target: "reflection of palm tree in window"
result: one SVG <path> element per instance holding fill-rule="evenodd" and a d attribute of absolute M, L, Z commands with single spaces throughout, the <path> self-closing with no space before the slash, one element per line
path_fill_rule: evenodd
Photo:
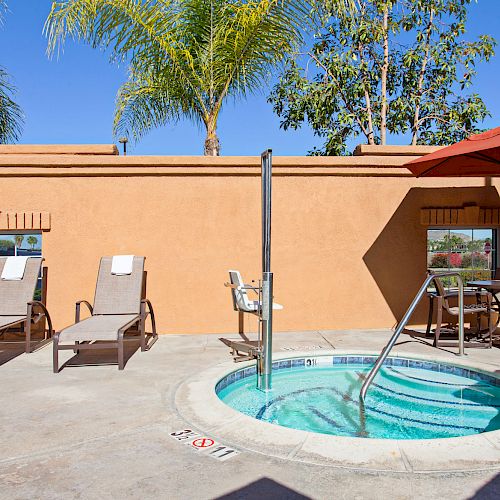
<path fill-rule="evenodd" d="M 35 246 L 36 245 L 38 241 L 36 237 L 32 236 L 29 236 L 27 239 L 27 243 L 31 246 L 31 250 L 33 251 Z"/>
<path fill-rule="evenodd" d="M 22 243 L 24 239 L 24 235 L 15 235 L 14 238 L 16 249 L 16 250 L 21 248 Z"/>

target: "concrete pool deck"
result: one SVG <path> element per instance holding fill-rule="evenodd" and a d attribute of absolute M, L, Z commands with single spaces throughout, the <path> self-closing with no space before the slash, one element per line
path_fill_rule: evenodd
<path fill-rule="evenodd" d="M 219 461 L 172 438 L 170 432 L 189 429 L 205 434 L 206 429 L 196 428 L 179 399 L 183 384 L 201 372 L 230 360 L 228 349 L 218 339 L 218 335 L 171 335 L 161 337 L 150 352 L 140 353 L 132 345 L 124 372 L 119 372 L 115 364 L 115 353 L 98 351 L 77 356 L 57 375 L 51 374 L 51 349 L 47 346 L 29 355 L 12 353 L 12 346 L 1 345 L 0 370 L 2 374 L 0 468 L 0 498 L 167 498 L 171 499 L 260 498 L 385 498 L 409 499 L 418 498 L 498 498 L 500 494 L 500 471 L 493 463 L 491 469 L 472 472 L 419 472 L 410 465 L 399 471 L 374 471 L 335 467 L 269 456 L 239 445 L 234 447 L 241 453 L 226 461 Z M 387 331 L 330 331 L 281 333 L 275 334 L 274 351 L 291 357 L 301 351 L 315 353 L 330 351 L 379 351 L 391 333 Z M 439 353 L 440 358 L 461 362 L 452 352 L 440 351 L 406 335 L 394 351 L 429 356 Z M 500 350 L 468 349 L 465 363 L 500 372 Z M 500 453 L 500 441 L 493 441 L 487 453 Z M 237 444 L 214 437 L 224 446 Z M 478 449 L 478 460 L 485 458 L 486 451 Z"/>

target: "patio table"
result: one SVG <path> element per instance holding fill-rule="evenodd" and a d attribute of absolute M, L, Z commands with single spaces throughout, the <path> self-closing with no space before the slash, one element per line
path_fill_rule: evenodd
<path fill-rule="evenodd" d="M 500 292 L 500 280 L 479 280 L 477 281 L 471 281 L 467 282 L 467 286 L 473 287 L 479 289 L 484 289 L 492 294 L 495 304 L 496 308 L 496 312 L 500 313 L 500 305 L 500 301 L 496 294 Z M 499 321 L 500 319 L 500 314 L 499 315 Z"/>

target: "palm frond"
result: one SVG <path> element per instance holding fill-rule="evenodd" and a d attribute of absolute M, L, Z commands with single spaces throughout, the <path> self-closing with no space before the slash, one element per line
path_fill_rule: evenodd
<path fill-rule="evenodd" d="M 15 89 L 11 83 L 8 74 L 0 67 L 0 143 L 7 143 L 16 142 L 20 137 L 24 120 L 24 116 L 20 107 L 12 99 Z"/>
<path fill-rule="evenodd" d="M 195 122 L 204 121 L 204 109 L 200 107 L 196 97 L 189 88 L 182 85 L 169 73 L 168 68 L 158 69 L 150 68 L 148 73 L 131 71 L 128 81 L 120 88 L 117 98 L 114 122 L 114 136 L 123 135 L 139 140 L 150 130 L 168 123 L 178 121 L 181 117 L 185 117 Z"/>
<path fill-rule="evenodd" d="M 152 128 L 185 116 L 214 129 L 221 106 L 228 96 L 243 97 L 262 86 L 282 59 L 297 48 L 302 39 L 302 31 L 308 15 L 316 9 L 315 4 L 327 1 L 345 9 L 356 0 L 61 0 L 54 1 L 44 28 L 48 41 L 48 54 L 60 53 L 67 37 L 89 43 L 92 47 L 109 49 L 112 61 L 127 61 L 130 65 L 129 79 L 118 92 L 114 132 L 130 132 L 137 140 Z"/>

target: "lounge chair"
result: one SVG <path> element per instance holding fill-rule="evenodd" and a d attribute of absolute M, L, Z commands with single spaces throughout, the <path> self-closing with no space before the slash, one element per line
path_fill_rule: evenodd
<path fill-rule="evenodd" d="M 28 257 L 25 263 L 23 272 L 17 277 L 11 279 L 7 276 L 0 278 L 0 334 L 4 335 L 8 330 L 20 332 L 25 335 L 25 353 L 32 352 L 31 342 L 32 326 L 43 324 L 44 341 L 51 337 L 53 332 L 51 319 L 45 305 L 46 297 L 46 287 L 47 269 L 43 268 L 42 283 L 42 296 L 40 301 L 33 299 L 43 260 L 43 257 Z M 0 262 L 0 276 L 4 276 L 4 268 L 7 263 L 7 259 L 18 259 L 18 257 L 1 257 Z M 48 329 L 45 329 L 45 319 L 48 324 Z"/>
<path fill-rule="evenodd" d="M 124 370 L 124 337 L 126 333 L 138 333 L 140 337 L 141 352 L 148 350 L 158 338 L 153 309 L 150 301 L 146 299 L 146 273 L 144 269 L 145 257 L 133 256 L 130 273 L 121 275 L 112 273 L 113 257 L 101 257 L 93 306 L 87 301 L 83 300 L 76 302 L 75 323 L 54 335 L 53 342 L 53 370 L 55 374 L 59 372 L 58 355 L 59 350 L 73 350 L 76 354 L 81 350 L 93 349 L 116 348 L 118 352 L 118 370 Z M 81 321 L 80 314 L 80 304 L 85 304 L 90 312 L 91 316 Z M 145 324 L 148 314 L 151 319 L 152 333 L 146 335 Z"/>
<path fill-rule="evenodd" d="M 476 303 L 470 304 L 464 304 L 464 321 L 471 317 L 476 317 L 477 326 L 475 332 L 466 333 L 466 339 L 473 336 L 477 337 L 479 342 L 467 342 L 466 347 L 492 347 L 492 332 L 496 329 L 491 314 L 492 296 L 490 292 L 479 291 L 474 293 L 476 297 Z M 451 346 L 455 346 L 457 342 L 443 342 L 440 338 L 442 333 L 443 311 L 447 312 L 450 316 L 459 318 L 459 310 L 458 306 L 450 306 L 448 299 L 452 297 L 458 297 L 458 292 L 457 294 L 446 292 L 444 287 L 440 278 L 435 278 L 434 281 L 436 289 L 437 311 L 436 327 L 434 333 L 434 347 Z M 481 332 L 481 317 L 486 316 L 488 326 L 486 332 Z"/>

